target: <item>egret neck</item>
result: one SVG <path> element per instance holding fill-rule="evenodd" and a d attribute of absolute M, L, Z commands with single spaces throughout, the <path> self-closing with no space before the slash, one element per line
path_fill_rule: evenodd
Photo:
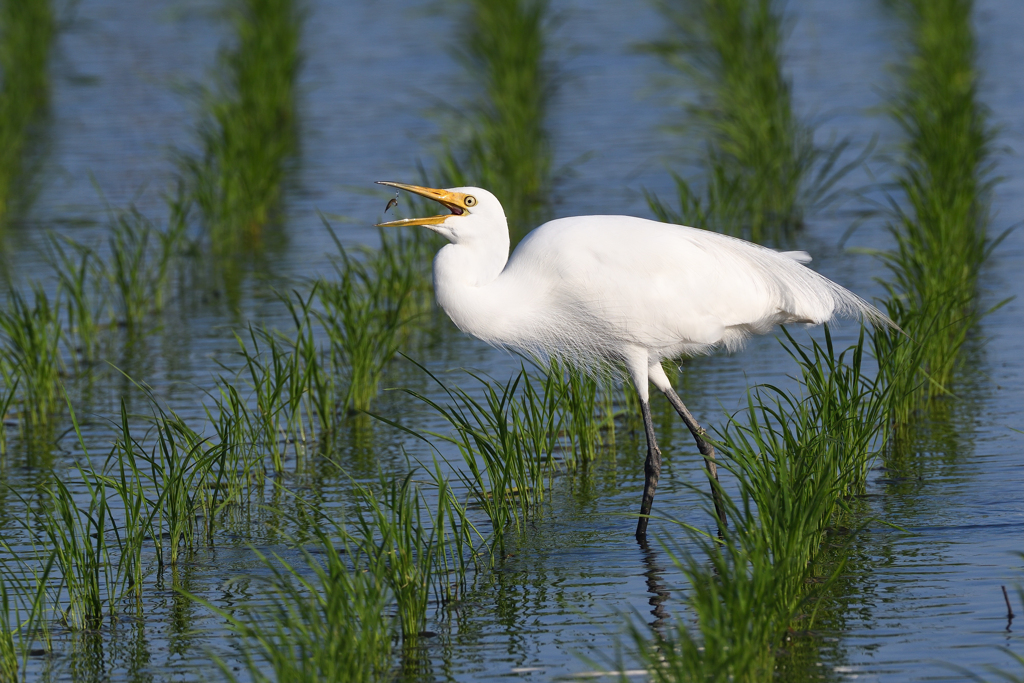
<path fill-rule="evenodd" d="M 433 281 L 437 303 L 449 316 L 459 329 L 489 343 L 499 343 L 504 340 L 504 333 L 509 329 L 510 319 L 517 318 L 524 306 L 524 297 L 511 295 L 516 290 L 505 286 L 503 271 L 508 260 L 509 240 L 503 219 L 500 234 L 475 235 L 471 238 L 462 237 L 443 247 L 433 261 Z"/>

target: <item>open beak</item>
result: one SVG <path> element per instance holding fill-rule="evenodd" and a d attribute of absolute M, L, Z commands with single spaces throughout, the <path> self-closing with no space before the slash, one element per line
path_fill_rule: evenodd
<path fill-rule="evenodd" d="M 384 181 L 377 181 L 377 184 L 393 187 L 411 192 L 435 201 L 449 209 L 450 213 L 427 217 L 404 219 L 377 224 L 377 227 L 391 227 L 433 225 L 442 223 L 453 215 L 463 215 L 466 209 L 463 203 L 464 194 L 441 189 L 435 189 L 406 184 Z"/>

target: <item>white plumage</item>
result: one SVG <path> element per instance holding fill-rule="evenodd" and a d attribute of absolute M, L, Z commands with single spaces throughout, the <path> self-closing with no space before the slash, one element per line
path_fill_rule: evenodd
<path fill-rule="evenodd" d="M 752 334 L 762 334 L 783 323 L 821 324 L 838 315 L 860 316 L 874 323 L 892 324 L 879 310 L 844 288 L 801 264 L 810 258 L 803 252 L 781 252 L 717 233 L 627 216 L 582 216 L 552 220 L 529 233 L 509 258 L 509 238 L 506 218 L 498 200 L 484 189 L 469 187 L 440 190 L 384 182 L 429 197 L 449 208 L 452 214 L 390 222 L 382 225 L 424 225 L 450 240 L 434 259 L 434 285 L 438 303 L 460 329 L 493 345 L 560 358 L 577 366 L 591 368 L 608 363 L 625 365 L 641 398 L 648 438 L 648 478 L 637 536 L 642 539 L 661 463 L 648 411 L 648 379 L 667 395 L 688 424 L 713 474 L 713 451 L 673 390 L 661 366 L 662 359 L 705 353 L 718 346 L 734 351 Z"/>
<path fill-rule="evenodd" d="M 862 314 L 876 319 L 882 314 L 860 298 L 799 263 L 792 256 L 720 234 L 626 216 L 581 216 L 550 221 L 533 231 L 523 240 L 496 279 L 482 286 L 485 296 L 469 297 L 447 278 L 435 278 L 439 299 L 461 329 L 491 343 L 564 356 L 586 365 L 601 360 L 624 361 L 639 348 L 644 350 L 652 363 L 668 358 L 705 353 L 719 345 L 735 351 L 749 335 L 767 333 L 776 325 L 787 323 L 823 323 L 837 314 Z M 437 255 L 442 271 L 448 254 Z"/>

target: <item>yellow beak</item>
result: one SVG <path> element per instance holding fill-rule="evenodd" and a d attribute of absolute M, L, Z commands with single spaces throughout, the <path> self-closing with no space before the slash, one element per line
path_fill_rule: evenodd
<path fill-rule="evenodd" d="M 451 213 L 427 217 L 404 219 L 377 224 L 377 227 L 392 227 L 434 225 L 442 223 L 453 215 L 463 215 L 467 208 L 464 203 L 465 194 L 440 189 L 436 189 L 406 184 L 384 181 L 378 181 L 376 183 L 408 191 L 438 202 L 448 208 Z"/>

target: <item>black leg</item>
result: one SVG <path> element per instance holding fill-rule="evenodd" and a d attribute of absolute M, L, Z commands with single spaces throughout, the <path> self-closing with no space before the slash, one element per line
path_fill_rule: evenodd
<path fill-rule="evenodd" d="M 648 516 L 651 510 L 654 496 L 661 470 L 661 454 L 657 444 L 649 406 L 648 402 L 641 399 L 641 410 L 644 423 L 648 448 L 648 452 L 645 464 L 645 483 L 640 514 L 636 531 L 636 540 L 645 540 L 648 523 Z"/>
<path fill-rule="evenodd" d="M 703 439 L 705 431 L 695 420 L 680 398 L 673 389 L 669 388 L 665 394 L 692 434 L 705 461 L 709 476 L 716 484 L 718 480 L 717 467 L 715 461 L 715 452 L 713 446 Z M 725 511 L 720 492 L 713 483 L 712 488 L 712 494 L 716 512 L 722 529 L 727 528 Z"/>

